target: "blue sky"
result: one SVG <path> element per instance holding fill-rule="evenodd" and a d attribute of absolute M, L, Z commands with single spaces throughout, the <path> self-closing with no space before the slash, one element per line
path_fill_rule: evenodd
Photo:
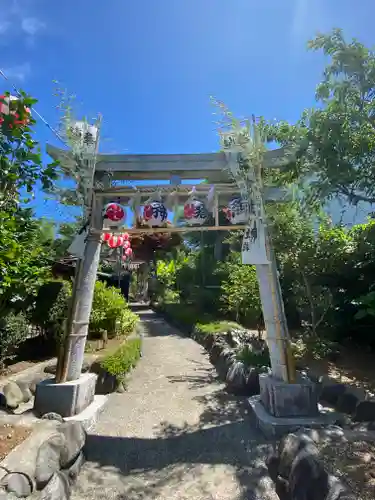
<path fill-rule="evenodd" d="M 238 115 L 261 114 L 268 119 L 296 120 L 304 108 L 314 104 L 314 88 L 320 80 L 325 61 L 321 54 L 306 52 L 306 42 L 318 31 L 328 31 L 334 27 L 342 27 L 347 37 L 356 37 L 368 45 L 375 45 L 375 33 L 372 26 L 375 15 L 375 3 L 370 0 L 268 0 L 259 1 L 249 0 L 80 0 L 0 0 L 0 40 L 1 66 L 14 83 L 39 99 L 37 109 L 53 125 L 57 125 L 56 100 L 53 96 L 53 79 L 57 79 L 71 92 L 78 96 L 78 112 L 90 117 L 101 111 L 104 117 L 102 151 L 108 152 L 149 153 L 208 152 L 219 148 L 209 96 L 214 95 L 225 102 Z M 37 136 L 44 148 L 46 142 L 57 143 L 46 126 L 38 125 Z M 48 210 L 39 205 L 38 213 Z M 1 91 L 9 87 L 0 82 Z"/>

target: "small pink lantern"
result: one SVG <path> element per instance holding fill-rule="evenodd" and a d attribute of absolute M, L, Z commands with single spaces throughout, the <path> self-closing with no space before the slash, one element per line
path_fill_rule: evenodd
<path fill-rule="evenodd" d="M 131 247 L 130 241 L 126 239 L 125 240 L 123 244 L 123 247 L 126 249 Z"/>
<path fill-rule="evenodd" d="M 123 223 L 126 216 L 125 209 L 118 203 L 113 202 L 108 204 L 107 204 L 104 209 L 104 219 L 108 220 L 108 225 L 117 227 L 119 226 Z"/>
<path fill-rule="evenodd" d="M 117 248 L 122 246 L 124 242 L 124 239 L 122 235 L 112 235 L 108 241 L 108 246 L 111 248 Z"/>
<path fill-rule="evenodd" d="M 129 247 L 130 248 L 126 248 L 125 251 L 125 256 L 127 257 L 131 257 L 133 253 L 132 249 Z"/>

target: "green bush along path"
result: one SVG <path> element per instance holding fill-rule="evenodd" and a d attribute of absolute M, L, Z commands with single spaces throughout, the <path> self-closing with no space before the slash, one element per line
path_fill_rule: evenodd
<path fill-rule="evenodd" d="M 89 433 L 87 443 L 87 461 L 80 475 L 72 499 L 110 499 L 125 500 L 145 499 L 154 500 L 184 499 L 205 500 L 276 499 L 266 474 L 263 461 L 267 451 L 267 445 L 253 425 L 244 400 L 227 395 L 223 390 L 223 385 L 216 380 L 216 376 L 202 347 L 190 338 L 185 337 L 150 310 L 145 310 L 140 313 L 144 338 L 143 355 L 131 375 L 127 391 L 123 394 L 112 394 L 94 429 Z"/>

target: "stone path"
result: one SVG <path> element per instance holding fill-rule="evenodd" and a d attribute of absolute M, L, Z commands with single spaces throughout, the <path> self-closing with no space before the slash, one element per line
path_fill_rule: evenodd
<path fill-rule="evenodd" d="M 87 455 L 88 460 L 80 476 L 73 495 L 73 500 L 86 499 L 102 500 L 106 499 L 127 500 L 145 499 L 154 500 L 277 500 L 264 467 L 264 459 L 268 446 L 255 429 L 244 401 L 226 394 L 218 381 L 203 349 L 195 341 L 184 337 L 149 310 L 141 312 L 142 325 L 145 337 L 143 357 L 132 375 L 126 394 L 113 394 L 92 433 L 88 436 Z"/>

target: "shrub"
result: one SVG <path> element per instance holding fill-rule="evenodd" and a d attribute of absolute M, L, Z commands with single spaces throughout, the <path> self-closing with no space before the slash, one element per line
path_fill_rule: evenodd
<path fill-rule="evenodd" d="M 48 318 L 47 330 L 50 335 L 54 340 L 57 345 L 59 345 L 64 335 L 66 326 L 66 320 L 68 315 L 71 296 L 72 294 L 72 286 L 70 282 L 65 281 L 60 284 L 62 285 L 58 294 L 52 306 L 49 311 Z"/>
<path fill-rule="evenodd" d="M 135 367 L 140 357 L 141 347 L 141 340 L 138 338 L 134 339 L 130 339 L 125 342 L 113 353 L 105 357 L 100 363 L 101 368 L 108 372 L 110 375 L 115 376 L 118 381 L 122 381 L 125 376 L 131 369 Z"/>
<path fill-rule="evenodd" d="M 253 350 L 251 346 L 246 345 L 239 349 L 236 355 L 237 360 L 242 361 L 245 366 L 250 367 L 256 367 L 260 368 L 266 366 L 270 366 L 270 359 L 268 349 L 259 350 Z"/>
<path fill-rule="evenodd" d="M 132 332 L 138 317 L 130 311 L 127 302 L 119 290 L 114 287 L 108 287 L 105 283 L 97 281 L 95 285 L 95 290 L 91 315 L 90 320 L 90 333 L 97 337 L 100 336 L 102 331 L 106 330 L 109 338 L 119 335 L 126 335 Z"/>
<path fill-rule="evenodd" d="M 36 298 L 34 307 L 31 316 L 31 321 L 45 330 L 48 328 L 49 318 L 50 312 L 56 301 L 59 294 L 61 290 L 64 286 L 64 282 L 56 280 L 57 281 L 50 281 L 42 285 L 39 290 Z"/>
<path fill-rule="evenodd" d="M 18 346 L 27 339 L 29 332 L 29 324 L 24 314 L 21 312 L 17 314 L 10 312 L 7 315 L 0 319 L 0 369 L 4 369 L 5 361 L 13 359 L 15 356 L 15 352 Z"/>

